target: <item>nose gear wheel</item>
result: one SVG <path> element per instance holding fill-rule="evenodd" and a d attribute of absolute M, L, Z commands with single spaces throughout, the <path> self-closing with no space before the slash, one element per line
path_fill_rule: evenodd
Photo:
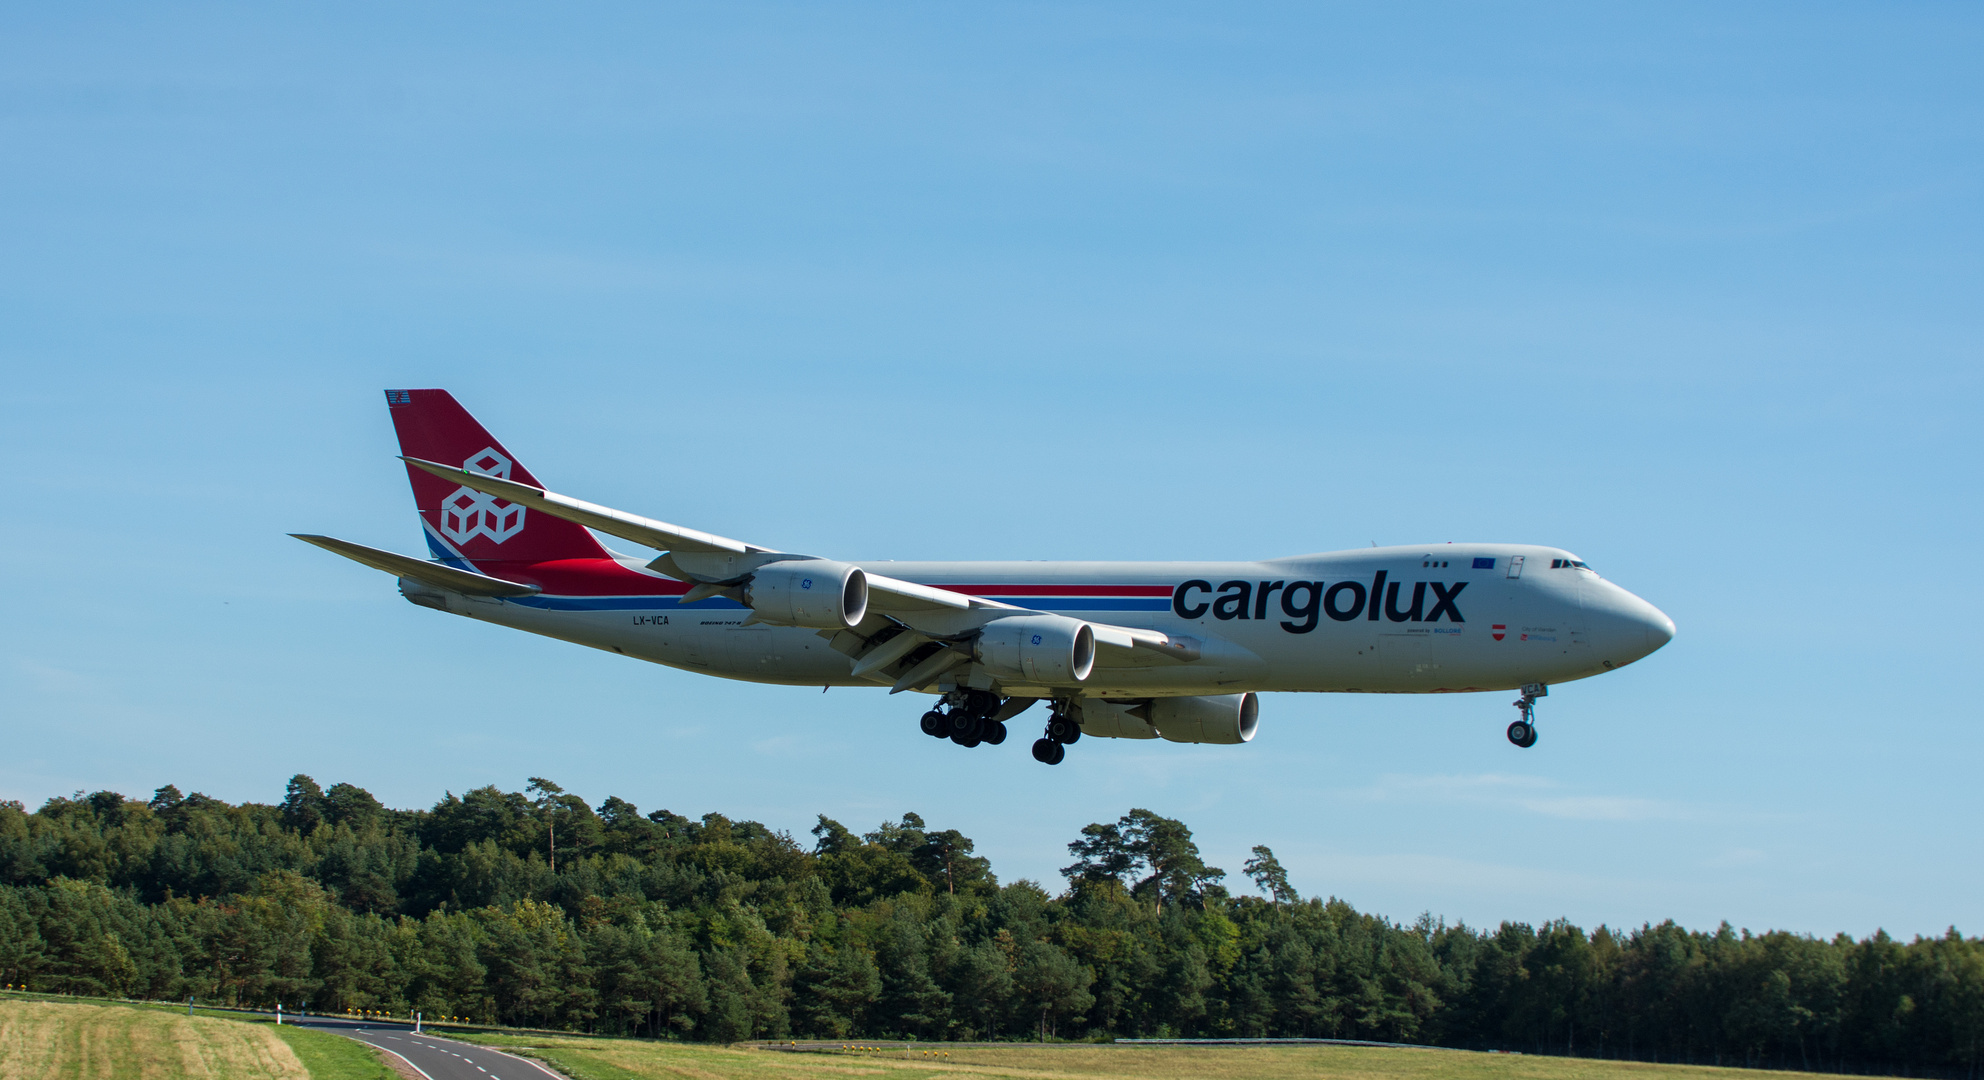
<path fill-rule="evenodd" d="M 1507 727 L 1507 737 L 1512 744 L 1525 749 L 1533 746 L 1538 738 L 1534 715 L 1536 699 L 1547 695 L 1547 686 L 1539 683 L 1533 683 L 1522 686 L 1522 695 L 1514 704 L 1521 712 L 1521 717 Z"/>

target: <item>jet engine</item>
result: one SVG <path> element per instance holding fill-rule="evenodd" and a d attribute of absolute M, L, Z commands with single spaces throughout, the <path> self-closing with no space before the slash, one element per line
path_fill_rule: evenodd
<path fill-rule="evenodd" d="M 1251 741 L 1256 732 L 1258 719 L 1258 698 L 1253 692 L 1234 695 L 1156 698 L 1149 705 L 1148 721 L 1163 739 L 1184 743 L 1238 744 Z"/>
<path fill-rule="evenodd" d="M 775 561 L 757 569 L 744 586 L 743 601 L 766 622 L 819 629 L 851 629 L 866 617 L 868 602 L 867 575 L 859 568 L 845 563 L 812 559 Z"/>
<path fill-rule="evenodd" d="M 1044 685 L 1064 685 L 1086 681 L 1093 668 L 1095 656 L 1094 631 L 1085 622 L 1056 615 L 1002 617 L 984 626 L 975 646 L 976 660 L 998 674 Z"/>

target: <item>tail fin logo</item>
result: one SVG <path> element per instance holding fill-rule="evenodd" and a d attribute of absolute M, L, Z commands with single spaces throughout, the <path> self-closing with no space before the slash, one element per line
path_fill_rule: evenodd
<path fill-rule="evenodd" d="M 525 521 L 525 507 L 505 502 L 463 485 L 441 502 L 440 525 L 442 533 L 457 543 L 465 543 L 479 535 L 500 544 L 522 531 Z M 486 448 L 463 463 L 463 469 L 507 480 L 513 463 L 493 448 Z"/>

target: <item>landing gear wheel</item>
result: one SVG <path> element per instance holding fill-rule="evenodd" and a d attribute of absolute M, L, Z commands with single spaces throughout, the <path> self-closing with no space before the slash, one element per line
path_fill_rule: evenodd
<path fill-rule="evenodd" d="M 926 735 L 938 738 L 944 738 L 949 735 L 948 720 L 944 714 L 935 710 L 924 713 L 920 722 L 920 729 Z"/>
<path fill-rule="evenodd" d="M 1057 715 L 1047 724 L 1046 738 L 1060 744 L 1072 744 L 1078 741 L 1082 734 L 1079 725 L 1066 716 Z"/>
<path fill-rule="evenodd" d="M 987 723 L 981 740 L 987 745 L 1001 745 L 1005 740 L 1008 733 L 1005 723 Z"/>
<path fill-rule="evenodd" d="M 1520 710 L 1521 718 L 1507 728 L 1507 737 L 1514 745 L 1526 749 L 1534 745 L 1537 740 L 1537 732 L 1534 721 L 1535 701 L 1548 694 L 1547 686 L 1540 683 L 1528 683 L 1521 687 L 1522 696 L 1512 704 Z"/>
<path fill-rule="evenodd" d="M 976 733 L 981 723 L 979 715 L 962 708 L 953 708 L 946 718 L 947 727 L 946 734 L 956 741 Z"/>
<path fill-rule="evenodd" d="M 1049 765 L 1059 764 L 1064 758 L 1066 753 L 1065 745 L 1047 738 L 1041 738 L 1034 743 L 1032 749 L 1032 755 L 1036 760 Z"/>
<path fill-rule="evenodd" d="M 961 713 L 954 711 L 951 715 L 951 740 L 959 746 L 974 747 L 982 743 L 988 725 L 981 716 L 973 714 Z"/>

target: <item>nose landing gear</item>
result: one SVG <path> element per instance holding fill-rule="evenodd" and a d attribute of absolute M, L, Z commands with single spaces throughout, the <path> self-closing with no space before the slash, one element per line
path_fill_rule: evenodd
<path fill-rule="evenodd" d="M 1547 695 L 1547 686 L 1539 683 L 1533 683 L 1522 686 L 1522 695 L 1514 704 L 1521 712 L 1521 718 L 1509 725 L 1507 731 L 1508 740 L 1518 747 L 1526 749 L 1534 745 L 1538 737 L 1534 719 L 1534 708 L 1536 699 Z"/>

